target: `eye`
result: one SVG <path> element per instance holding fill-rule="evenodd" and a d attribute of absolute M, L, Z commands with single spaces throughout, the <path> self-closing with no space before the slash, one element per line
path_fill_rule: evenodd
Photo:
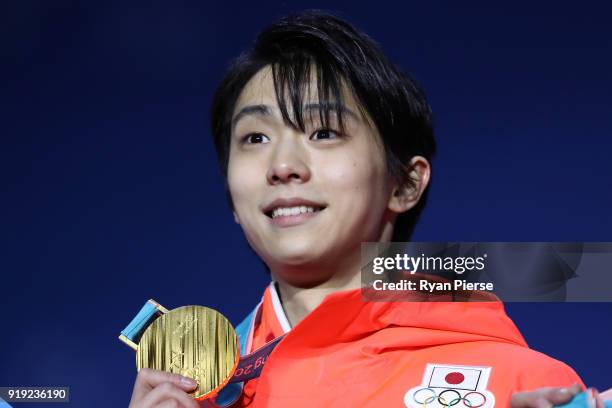
<path fill-rule="evenodd" d="M 325 140 L 336 139 L 340 137 L 339 133 L 330 129 L 321 129 L 316 131 L 310 136 L 310 140 Z"/>
<path fill-rule="evenodd" d="M 250 133 L 243 138 L 243 143 L 248 144 L 262 144 L 269 143 L 270 139 L 265 135 L 261 133 Z"/>

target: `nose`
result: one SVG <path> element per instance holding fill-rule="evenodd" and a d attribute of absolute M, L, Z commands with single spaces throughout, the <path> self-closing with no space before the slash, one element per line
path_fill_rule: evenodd
<path fill-rule="evenodd" d="M 311 174 L 306 159 L 306 153 L 300 144 L 297 135 L 288 135 L 275 145 L 271 158 L 269 168 L 267 172 L 267 180 L 270 185 L 283 184 L 291 182 L 302 183 L 307 182 L 310 178 Z"/>

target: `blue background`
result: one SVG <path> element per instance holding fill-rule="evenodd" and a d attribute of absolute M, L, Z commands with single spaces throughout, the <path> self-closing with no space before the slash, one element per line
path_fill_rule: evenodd
<path fill-rule="evenodd" d="M 0 11 L 1 76 L 0 245 L 1 299 L 0 386 L 71 386 L 72 407 L 127 406 L 135 376 L 134 353 L 117 340 L 117 334 L 150 296 L 170 308 L 188 304 L 205 304 L 223 311 L 232 321 L 239 321 L 258 300 L 268 278 L 231 218 L 210 137 L 208 111 L 213 91 L 230 59 L 248 46 L 262 26 L 293 10 L 321 7 L 338 12 L 377 40 L 390 57 L 416 78 L 426 90 L 434 110 L 439 147 L 430 200 L 413 239 L 427 241 L 611 241 L 612 220 L 611 163 L 612 31 L 606 2 L 514 2 L 504 5 L 457 2 L 373 2 L 308 2 L 207 4 L 195 1 L 158 2 L 76 2 L 56 1 L 3 1 Z M 506 307 L 532 347 L 571 364 L 587 383 L 606 390 L 612 383 L 608 368 L 612 304 L 510 304 Z"/>

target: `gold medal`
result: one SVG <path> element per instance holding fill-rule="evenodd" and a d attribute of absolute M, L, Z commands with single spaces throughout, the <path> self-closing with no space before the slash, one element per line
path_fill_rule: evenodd
<path fill-rule="evenodd" d="M 131 346 L 136 346 L 136 364 L 138 369 L 147 368 L 175 373 L 195 379 L 198 385 L 192 395 L 197 400 L 213 397 L 226 385 L 234 373 L 240 359 L 239 340 L 231 323 L 220 313 L 212 309 L 200 306 L 185 306 L 162 313 L 147 327 L 136 345 L 133 340 Z M 126 337 L 122 334 L 122 341 Z M 166 310 L 158 307 L 158 310 Z"/>

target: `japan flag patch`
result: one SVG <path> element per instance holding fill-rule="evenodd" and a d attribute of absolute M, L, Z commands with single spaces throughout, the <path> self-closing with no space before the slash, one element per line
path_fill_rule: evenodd
<path fill-rule="evenodd" d="M 492 367 L 454 365 L 436 364 L 427 364 L 421 385 L 408 390 L 404 396 L 404 402 L 407 408 L 440 408 L 447 407 L 492 408 L 495 404 L 495 396 L 486 389 Z"/>

